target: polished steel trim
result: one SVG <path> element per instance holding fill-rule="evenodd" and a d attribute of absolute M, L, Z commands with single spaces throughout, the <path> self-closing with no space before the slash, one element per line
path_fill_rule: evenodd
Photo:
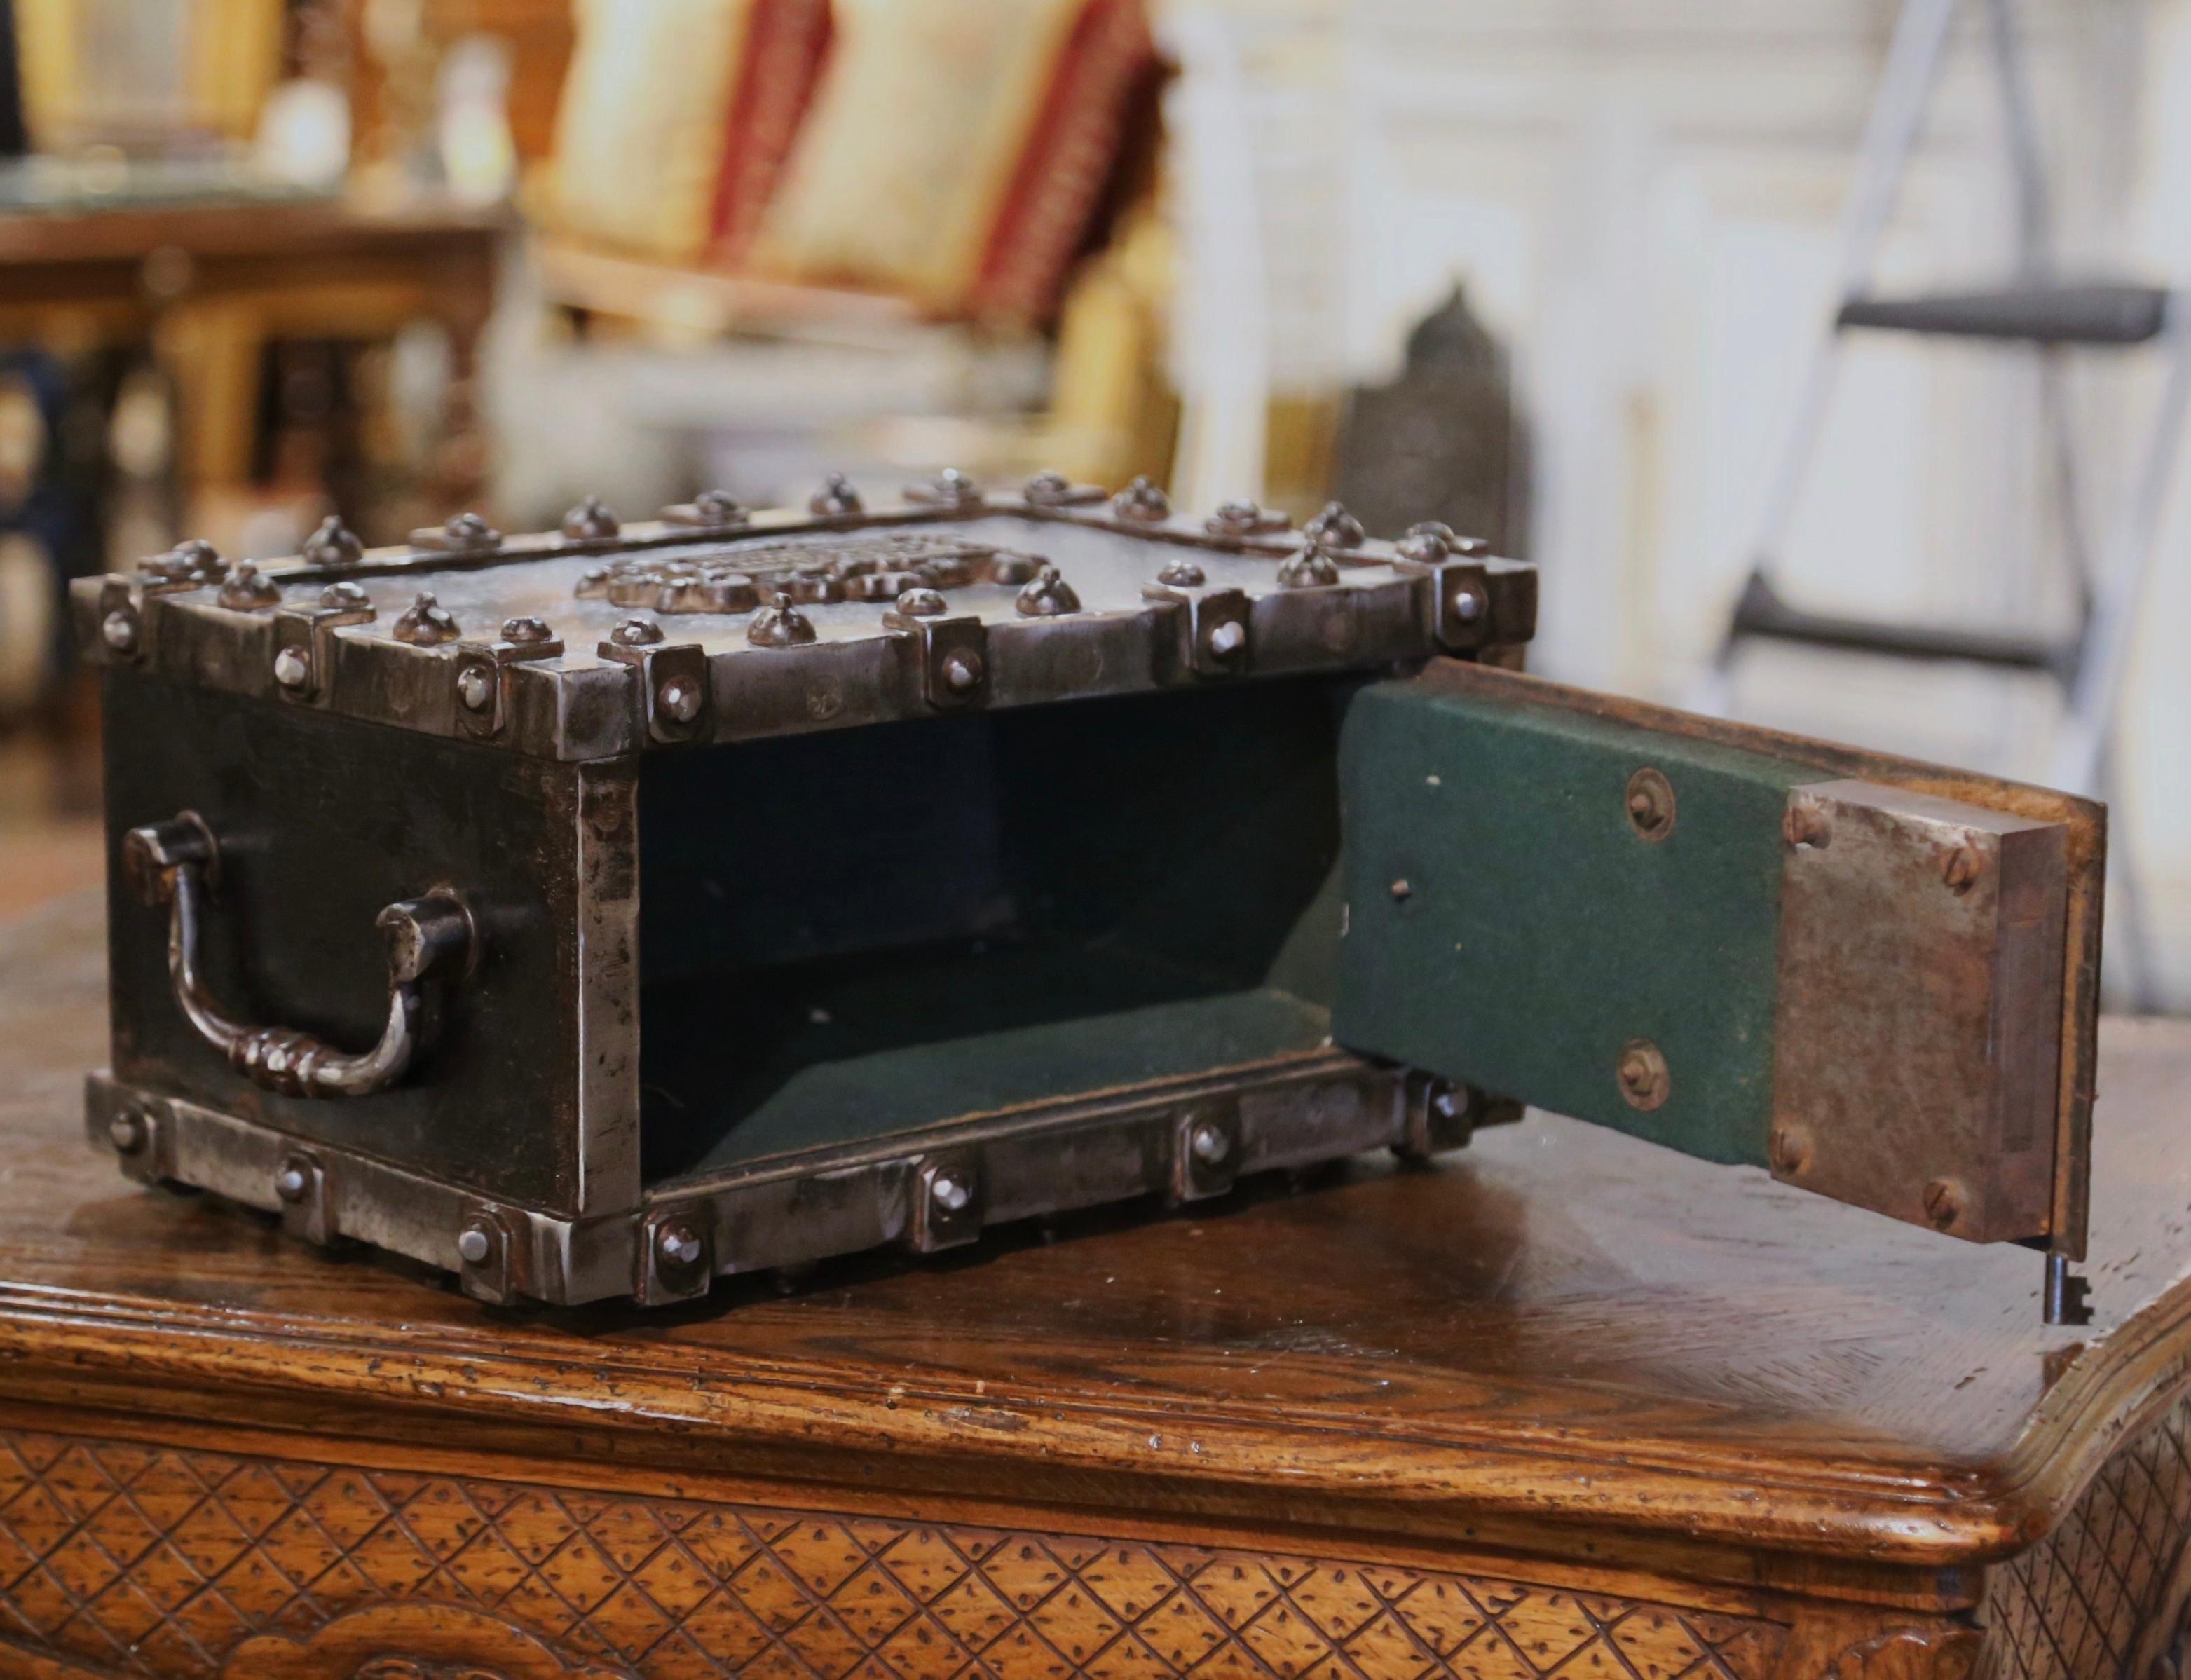
<path fill-rule="evenodd" d="M 95 1073 L 87 1082 L 87 1136 L 138 1180 L 169 1179 L 265 1210 L 284 1207 L 277 1181 L 302 1148 L 312 1156 L 315 1227 L 322 1240 L 352 1238 L 455 1273 L 466 1287 L 498 1300 L 518 1294 L 561 1306 L 618 1296 L 665 1301 L 701 1292 L 682 1284 L 666 1289 L 649 1248 L 671 1211 L 693 1226 L 715 1276 L 793 1266 L 891 1244 L 919 1249 L 953 1245 L 988 1227 L 1148 1195 L 1188 1201 L 1219 1193 L 1248 1174 L 1305 1168 L 1367 1150 L 1408 1143 L 1414 1094 L 1401 1070 L 1327 1049 L 1236 1068 L 956 1121 L 870 1142 L 771 1158 L 720 1175 L 658 1183 L 629 1205 L 570 1220 L 406 1170 L 354 1149 L 301 1141 L 270 1126 Z M 920 1206 L 946 1168 L 972 1192 L 959 1205 Z M 1219 1162 L 1181 1158 L 1213 1118 L 1226 1134 Z M 466 1261 L 458 1245 L 465 1229 L 484 1224 L 493 1237 L 486 1264 Z M 1471 1106 L 1488 1120 L 1511 1113 L 1471 1096 Z"/>
<path fill-rule="evenodd" d="M 614 539 L 576 543 L 555 532 L 515 538 L 476 555 L 386 549 L 335 569 L 292 561 L 262 564 L 260 575 L 291 591 L 334 576 L 354 587 L 379 580 L 456 587 L 452 573 L 518 571 L 496 602 L 511 611 L 552 611 L 525 567 L 680 548 L 1006 521 L 1115 539 L 1146 557 L 1151 578 L 1183 554 L 1235 571 L 1192 601 L 1160 589 L 1156 599 L 1098 604 L 1062 617 L 985 622 L 980 685 L 954 690 L 952 703 L 1006 708 L 1101 694 L 1151 692 L 1221 678 L 1384 668 L 1466 646 L 1473 652 L 1527 641 L 1534 626 L 1534 571 L 1523 564 L 1492 559 L 1436 567 L 1407 561 L 1390 543 L 1366 542 L 1344 554 L 1339 582 L 1300 589 L 1252 584 L 1243 593 L 1237 561 L 1278 562 L 1299 540 L 1289 534 L 1216 535 L 1186 515 L 1153 522 L 1115 519 L 1107 503 L 1083 508 L 991 496 L 977 508 L 913 505 L 826 518 L 777 509 L 720 532 L 659 521 L 625 527 Z M 942 694 L 925 661 L 902 657 L 903 632 L 877 619 L 869 635 L 836 635 L 758 660 L 716 635 L 690 656 L 709 703 L 691 722 L 666 726 L 646 669 L 587 652 L 594 636 L 575 634 L 568 655 L 538 645 L 497 671 L 492 709 L 466 709 L 455 698 L 463 667 L 484 657 L 480 641 L 415 646 L 356 612 L 233 610 L 219 606 L 212 587 L 153 587 L 137 577 L 78 579 L 71 601 L 88 661 L 137 663 L 165 679 L 563 761 L 588 761 L 694 743 L 732 741 L 933 715 Z M 1460 639 L 1448 622 L 1454 589 L 1483 597 Z M 490 635 L 497 617 L 460 609 L 470 635 Z M 294 650 L 286 687 L 276 673 L 285 648 Z"/>

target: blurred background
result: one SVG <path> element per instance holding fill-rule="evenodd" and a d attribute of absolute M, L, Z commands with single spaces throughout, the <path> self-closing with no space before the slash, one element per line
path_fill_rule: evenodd
<path fill-rule="evenodd" d="M 546 527 L 589 493 L 631 517 L 717 485 L 750 502 L 801 502 L 828 470 L 887 489 L 948 463 L 996 482 L 1045 467 L 1111 485 L 1146 472 L 1191 508 L 1248 496 L 1305 516 L 1335 497 L 1380 535 L 1434 517 L 1541 565 L 1545 607 L 1532 669 L 1562 679 L 2105 794 L 2115 808 L 2108 984 L 2118 1004 L 2191 1009 L 2191 495 L 2180 493 L 2191 329 L 2169 304 L 2191 273 L 2191 0 L 0 0 L 0 912 L 96 875 L 96 705 L 65 633 L 62 584 L 203 536 L 233 559 L 287 554 L 330 511 L 374 544 L 470 509 L 506 530 Z M 1929 314 L 1894 300 L 1968 293 Z"/>

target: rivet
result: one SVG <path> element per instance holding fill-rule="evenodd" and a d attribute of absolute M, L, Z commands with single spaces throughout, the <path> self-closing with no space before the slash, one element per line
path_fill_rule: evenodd
<path fill-rule="evenodd" d="M 1206 1165 L 1215 1165 L 1223 1161 L 1232 1151 L 1230 1141 L 1223 1129 L 1213 1121 L 1205 1120 L 1196 1124 L 1191 1133 L 1190 1148 L 1194 1157 Z"/>
<path fill-rule="evenodd" d="M 1784 814 L 1783 829 L 1784 840 L 1792 847 L 1824 848 L 1830 844 L 1831 830 L 1822 812 L 1807 802 L 1799 800 L 1790 805 Z"/>
<path fill-rule="evenodd" d="M 682 508 L 664 508 L 661 516 L 672 523 L 686 523 L 708 530 L 724 530 L 745 524 L 745 504 L 728 491 L 703 491 Z"/>
<path fill-rule="evenodd" d="M 589 494 L 565 513 L 561 524 L 561 533 L 567 538 L 577 540 L 600 540 L 615 538 L 619 532 L 621 522 L 599 496 Z"/>
<path fill-rule="evenodd" d="M 1969 845 L 1956 846 L 1949 853 L 1943 864 L 1943 879 L 1949 888 L 1959 894 L 1967 892 L 1978 879 L 1983 869 L 1983 860 L 1977 850 Z"/>
<path fill-rule="evenodd" d="M 1674 789 L 1664 773 L 1648 766 L 1635 772 L 1626 783 L 1624 803 L 1627 817 L 1635 832 L 1648 843 L 1663 841 L 1673 830 L 1676 818 L 1676 802 Z"/>
<path fill-rule="evenodd" d="M 1632 1108 L 1647 1112 L 1661 1108 L 1670 1094 L 1670 1074 L 1665 1058 L 1658 1047 L 1648 1039 L 1637 1039 L 1625 1045 L 1616 1064 L 1616 1081 L 1624 1098 Z"/>
<path fill-rule="evenodd" d="M 861 497 L 843 473 L 831 473 L 809 501 L 809 511 L 817 515 L 826 516 L 856 515 L 862 510 Z"/>
<path fill-rule="evenodd" d="M 1799 1125 L 1781 1125 L 1773 1129 L 1768 1139 L 1768 1155 L 1771 1165 L 1776 1172 L 1787 1176 L 1799 1175 L 1808 1168 L 1812 1155 L 1812 1144 L 1809 1132 Z"/>
<path fill-rule="evenodd" d="M 1366 538 L 1365 527 L 1340 502 L 1331 501 L 1304 527 L 1306 533 L 1323 545 L 1340 549 L 1352 549 L 1360 546 Z"/>
<path fill-rule="evenodd" d="M 220 581 L 230 571 L 228 563 L 211 543 L 196 538 L 183 541 L 169 550 L 139 561 L 136 569 L 162 582 L 196 587 Z"/>
<path fill-rule="evenodd" d="M 955 649 L 947 655 L 942 663 L 942 673 L 945 686 L 954 692 L 965 693 L 978 688 L 983 679 L 983 666 L 980 657 L 969 649 Z"/>
<path fill-rule="evenodd" d="M 612 629 L 609 639 L 612 644 L 621 646 L 640 646 L 657 644 L 665 640 L 665 633 L 659 624 L 646 618 L 632 617 L 623 620 Z"/>
<path fill-rule="evenodd" d="M 776 647 L 809 644 L 817 641 L 817 632 L 811 621 L 796 609 L 788 593 L 779 592 L 774 595 L 771 606 L 754 614 L 748 627 L 748 641 L 753 646 Z"/>
<path fill-rule="evenodd" d="M 476 1221 L 465 1226 L 458 1237 L 456 1247 L 460 1258 L 467 1265 L 478 1266 L 485 1263 L 494 1251 L 496 1233 L 485 1222 Z"/>
<path fill-rule="evenodd" d="M 501 628 L 501 639 L 507 643 L 526 645 L 543 643 L 553 640 L 553 634 L 549 625 L 538 617 L 521 616 L 506 619 Z"/>
<path fill-rule="evenodd" d="M 914 587 L 902 591 L 896 598 L 894 610 L 902 616 L 916 618 L 941 616 L 948 611 L 948 602 L 941 591 L 927 587 Z"/>
<path fill-rule="evenodd" d="M 215 547 L 206 540 L 193 538 L 178 544 L 174 549 L 141 562 L 139 571 L 163 581 L 180 584 L 196 585 L 217 582 L 227 573 L 227 565 Z"/>
<path fill-rule="evenodd" d="M 1472 624 L 1482 617 L 1486 604 L 1482 591 L 1474 589 L 1463 589 L 1455 592 L 1449 603 L 1448 611 L 1451 617 L 1463 625 Z"/>
<path fill-rule="evenodd" d="M 434 646 L 455 638 L 462 632 L 454 617 L 440 606 L 433 591 L 418 591 L 410 607 L 396 618 L 390 631 L 394 641 L 410 646 Z"/>
<path fill-rule="evenodd" d="M 277 604 L 282 599 L 280 589 L 273 581 L 262 574 L 253 561 L 240 561 L 217 595 L 218 605 L 230 610 L 247 611 Z"/>
<path fill-rule="evenodd" d="M 1021 589 L 1016 598 L 1016 609 L 1020 616 L 1040 618 L 1067 614 L 1079 611 L 1080 602 L 1076 592 L 1063 579 L 1056 566 L 1046 564 L 1041 567 L 1035 577 Z"/>
<path fill-rule="evenodd" d="M 452 549 L 459 551 L 499 547 L 502 536 L 477 513 L 464 511 L 451 515 L 441 527 L 444 540 Z"/>
<path fill-rule="evenodd" d="M 1247 636 L 1244 626 L 1236 619 L 1227 619 L 1213 625 L 1207 635 L 1205 644 L 1211 655 L 1219 659 L 1229 659 L 1241 652 L 1246 645 Z"/>
<path fill-rule="evenodd" d="M 107 1129 L 110 1142 L 117 1153 L 125 1155 L 134 1154 L 144 1148 L 149 1139 L 149 1128 L 142 1113 L 134 1108 L 123 1109 L 110 1119 Z"/>
<path fill-rule="evenodd" d="M 1023 499 L 1033 504 L 1041 506 L 1055 506 L 1062 504 L 1073 498 L 1073 486 L 1065 476 L 1055 470 L 1041 470 L 1026 479 L 1022 490 Z"/>
<path fill-rule="evenodd" d="M 326 517 L 302 544 L 299 557 L 313 566 L 339 566 L 356 563 L 365 552 L 361 540 L 336 515 Z"/>
<path fill-rule="evenodd" d="M 971 1200 L 971 1187 L 948 1171 L 936 1174 L 930 1184 L 930 1197 L 936 1204 L 948 1212 L 955 1213 L 964 1210 Z"/>
<path fill-rule="evenodd" d="M 134 614 L 119 608 L 108 612 L 101 621 L 101 639 L 109 648 L 118 652 L 128 652 L 135 647 L 138 638 L 137 622 Z"/>
<path fill-rule="evenodd" d="M 1440 560 L 1452 555 L 1480 556 L 1488 554 L 1491 544 L 1484 538 L 1457 535 L 1450 525 L 1437 521 L 1425 521 L 1411 525 L 1396 546 L 1403 558 Z M 1410 544 L 1420 544 L 1420 553 Z"/>
<path fill-rule="evenodd" d="M 310 1187 L 310 1175 L 305 1167 L 295 1162 L 283 1165 L 274 1181 L 276 1195 L 282 1202 L 293 1204 L 301 1202 L 308 1193 Z"/>
<path fill-rule="evenodd" d="M 979 482 L 959 468 L 946 467 L 940 470 L 928 484 L 913 487 L 908 493 L 908 498 L 948 505 L 965 506 L 977 504 L 983 501 L 984 493 Z"/>
<path fill-rule="evenodd" d="M 459 701 L 469 711 L 480 712 L 488 709 L 493 697 L 493 686 L 490 669 L 483 663 L 474 663 L 464 668 L 457 679 L 457 692 Z"/>
<path fill-rule="evenodd" d="M 1921 1195 L 1927 1218 L 1935 1227 L 1945 1231 L 1961 1217 L 1966 1194 L 1959 1182 L 1951 1178 L 1941 1178 L 1928 1182 Z"/>
<path fill-rule="evenodd" d="M 1279 566 L 1276 577 L 1280 587 L 1289 589 L 1331 585 L 1340 582 L 1340 568 L 1313 532 L 1305 535 L 1300 549 Z"/>
<path fill-rule="evenodd" d="M 1169 518 L 1170 505 L 1167 494 L 1146 476 L 1138 476 L 1113 498 L 1112 505 L 1114 514 L 1120 518 L 1143 522 L 1155 522 Z"/>
<path fill-rule="evenodd" d="M 1206 573 L 1203 567 L 1188 559 L 1175 558 L 1168 561 L 1157 575 L 1157 583 L 1169 587 L 1190 588 L 1202 586 L 1206 581 Z"/>
<path fill-rule="evenodd" d="M 1437 521 L 1427 521 L 1412 527 L 1396 545 L 1396 554 L 1402 559 L 1418 564 L 1437 564 L 1447 559 L 1451 553 L 1455 538 L 1450 527 Z"/>
<path fill-rule="evenodd" d="M 1254 501 L 1243 498 L 1221 502 L 1204 523 L 1205 529 L 1214 534 L 1242 537 L 1283 529 L 1288 521 L 1283 514 L 1270 512 Z"/>
<path fill-rule="evenodd" d="M 657 1256 L 663 1262 L 679 1267 L 692 1265 L 699 1260 L 703 1250 L 700 1238 L 690 1225 L 680 1221 L 664 1224 L 657 1229 L 655 1243 Z"/>
<path fill-rule="evenodd" d="M 674 676 L 663 685 L 657 694 L 657 709 L 680 725 L 691 723 L 697 717 L 702 708 L 703 695 L 699 685 L 684 675 Z"/>
<path fill-rule="evenodd" d="M 304 689 L 311 681 L 312 671 L 310 659 L 303 648 L 293 644 L 280 648 L 273 662 L 273 673 L 277 682 L 285 688 L 293 690 Z"/>

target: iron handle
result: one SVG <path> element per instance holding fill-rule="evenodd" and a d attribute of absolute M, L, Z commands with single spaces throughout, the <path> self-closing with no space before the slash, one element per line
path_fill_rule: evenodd
<path fill-rule="evenodd" d="M 247 1024 L 230 1018 L 212 999 L 199 969 L 198 951 L 206 900 L 220 867 L 219 844 L 202 817 L 185 811 L 174 819 L 130 830 L 122 848 L 123 868 L 147 903 L 171 905 L 168 965 L 177 1004 L 196 1032 L 253 1083 L 281 1094 L 310 1097 L 361 1096 L 385 1090 L 407 1073 L 419 1045 L 424 987 L 430 979 L 456 975 L 469 965 L 477 936 L 468 909 L 452 892 L 441 891 L 389 904 L 375 920 L 389 943 L 390 997 L 387 1020 L 378 1044 L 361 1054 L 350 1054 L 298 1028 Z"/>

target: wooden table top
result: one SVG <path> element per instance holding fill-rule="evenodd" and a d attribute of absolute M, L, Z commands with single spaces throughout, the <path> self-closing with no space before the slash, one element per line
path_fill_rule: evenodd
<path fill-rule="evenodd" d="M 0 213 L 0 266 L 28 264 L 137 263 L 154 250 L 170 247 L 196 259 L 315 255 L 396 245 L 490 242 L 512 226 L 505 212 L 470 208 L 439 196 L 422 198 L 379 208 L 343 197 L 126 203 L 65 210 L 44 209 Z"/>
<path fill-rule="evenodd" d="M 1306 1194 L 1272 1186 L 1144 1223 L 1108 1216 L 1017 1231 L 940 1261 L 868 1260 L 826 1269 L 787 1296 L 765 1279 L 725 1282 L 708 1303 L 669 1312 L 491 1310 L 392 1261 L 322 1256 L 260 1217 L 179 1193 L 138 1190 L 82 1142 L 80 1079 L 105 1044 L 98 900 L 77 896 L 0 933 L 0 1397 L 578 1457 L 688 1487 L 705 1475 L 842 1478 L 879 1490 L 1323 1524 L 1497 1546 L 1551 1527 L 1608 1558 L 1629 1543 L 1773 1549 L 1830 1569 L 1954 1571 L 2036 1539 L 2115 1443 L 2179 1393 L 2191 1366 L 2191 1024 L 2114 1021 L 2103 1031 L 2094 1188 L 2093 1327 L 2042 1328 L 2036 1254 L 1967 1245 L 1578 1124 L 1541 1116 L 1488 1134 L 1429 1171 L 1357 1162 Z"/>

